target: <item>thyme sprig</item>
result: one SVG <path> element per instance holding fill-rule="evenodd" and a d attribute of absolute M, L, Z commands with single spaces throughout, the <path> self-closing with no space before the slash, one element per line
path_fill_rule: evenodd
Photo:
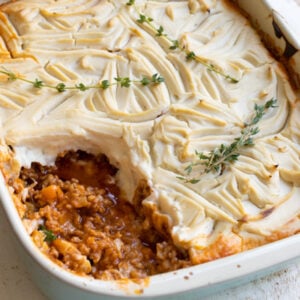
<path fill-rule="evenodd" d="M 40 79 L 30 80 L 18 75 L 11 71 L 5 69 L 1 69 L 0 73 L 7 75 L 9 81 L 14 81 L 18 80 L 29 83 L 34 87 L 39 89 L 43 88 L 47 88 L 54 89 L 59 92 L 64 92 L 68 90 L 74 90 L 85 91 L 91 89 L 101 89 L 105 90 L 112 86 L 116 85 L 127 88 L 134 84 L 141 84 L 142 86 L 146 86 L 151 84 L 154 85 L 159 84 L 164 82 L 164 78 L 157 73 L 153 74 L 151 77 L 147 76 L 143 76 L 141 79 L 135 80 L 128 77 L 115 77 L 113 83 L 108 80 L 102 80 L 99 84 L 95 85 L 87 85 L 83 83 L 80 83 L 73 86 L 67 86 L 65 83 L 61 82 L 55 85 L 51 85 L 47 84 Z"/>
<path fill-rule="evenodd" d="M 205 66 L 208 70 L 216 73 L 223 77 L 227 80 L 232 83 L 238 83 L 238 79 L 235 78 L 225 73 L 219 68 L 213 64 L 209 63 L 204 59 L 196 55 L 194 51 L 189 51 L 186 47 L 181 45 L 179 40 L 173 39 L 166 33 L 164 29 L 161 25 L 157 27 L 153 24 L 153 18 L 139 12 L 137 8 L 135 7 L 136 10 L 139 15 L 139 18 L 135 20 L 141 24 L 146 23 L 152 30 L 156 32 L 155 35 L 157 37 L 162 37 L 168 40 L 170 44 L 169 49 L 172 50 L 178 50 L 185 53 L 185 57 L 187 61 L 193 60 Z M 127 6 L 135 6 L 135 0 L 131 0 L 126 3 Z"/>
<path fill-rule="evenodd" d="M 244 127 L 241 131 L 239 137 L 235 138 L 231 144 L 227 145 L 222 144 L 218 147 L 207 153 L 195 151 L 197 157 L 197 161 L 190 163 L 185 169 L 186 174 L 187 172 L 187 177 L 178 176 L 178 178 L 185 181 L 185 182 L 194 184 L 199 182 L 201 180 L 198 178 L 189 178 L 193 170 L 193 168 L 200 165 L 204 166 L 203 175 L 204 173 L 215 172 L 220 175 L 222 174 L 227 164 L 233 163 L 238 160 L 240 154 L 240 150 L 245 147 L 253 146 L 254 144 L 253 136 L 257 134 L 259 131 L 257 124 L 263 117 L 268 109 L 276 107 L 277 99 L 271 99 L 263 105 L 259 105 L 255 104 L 254 109 L 254 113 L 252 117 L 249 122 L 244 123 Z"/>

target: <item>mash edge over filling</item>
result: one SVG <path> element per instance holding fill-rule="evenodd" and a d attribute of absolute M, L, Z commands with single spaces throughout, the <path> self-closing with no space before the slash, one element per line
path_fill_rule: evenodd
<path fill-rule="evenodd" d="M 192 265 L 185 250 L 176 248 L 166 231 L 164 236 L 155 229 L 140 209 L 139 214 L 130 203 L 123 199 L 114 179 L 117 170 L 109 163 L 104 155 L 97 156 L 81 151 L 69 151 L 58 156 L 54 166 L 44 166 L 39 163 L 32 163 L 30 168 L 22 167 L 19 178 L 23 197 L 22 205 L 24 209 L 23 221 L 37 247 L 51 259 L 61 266 L 80 275 L 89 275 L 99 279 L 112 280 L 128 278 L 132 279 L 143 278 L 156 274 L 174 270 Z"/>

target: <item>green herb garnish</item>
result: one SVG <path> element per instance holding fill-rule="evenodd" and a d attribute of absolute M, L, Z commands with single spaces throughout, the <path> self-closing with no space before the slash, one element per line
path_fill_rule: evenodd
<path fill-rule="evenodd" d="M 160 36 L 158 37 L 162 36 L 166 36 L 165 32 L 164 34 L 164 30 L 163 26 L 159 26 L 159 28 L 157 30 L 156 36 Z"/>
<path fill-rule="evenodd" d="M 222 144 L 218 147 L 211 151 L 207 153 L 195 151 L 198 158 L 198 160 L 189 164 L 185 169 L 187 177 L 178 176 L 178 178 L 186 182 L 194 184 L 200 181 L 199 177 L 190 179 L 189 177 L 192 172 L 194 167 L 201 165 L 205 167 L 202 173 L 217 172 L 220 176 L 223 172 L 227 164 L 233 163 L 239 159 L 240 153 L 239 153 L 242 148 L 254 145 L 253 136 L 259 132 L 259 128 L 255 125 L 262 119 L 268 109 L 276 107 L 277 99 L 271 99 L 263 105 L 259 105 L 255 104 L 254 109 L 254 113 L 252 117 L 248 123 L 244 123 L 244 127 L 241 131 L 239 137 L 235 138 L 231 144 L 227 145 Z"/>
<path fill-rule="evenodd" d="M 76 84 L 75 86 L 68 86 L 64 83 L 59 83 L 56 85 L 51 85 L 45 84 L 42 80 L 38 79 L 33 80 L 29 80 L 18 75 L 12 72 L 5 69 L 1 69 L 0 73 L 7 75 L 9 81 L 13 81 L 18 80 L 26 82 L 30 84 L 34 87 L 39 89 L 43 88 L 47 88 L 54 89 L 60 93 L 64 92 L 68 90 L 78 90 L 83 92 L 90 89 L 102 89 L 104 90 L 114 85 L 119 85 L 122 87 L 128 88 L 133 84 L 140 84 L 146 86 L 152 84 L 159 84 L 164 82 L 164 78 L 156 73 L 149 77 L 144 75 L 141 80 L 134 80 L 127 77 L 116 77 L 113 82 L 106 80 L 102 80 L 100 84 L 96 85 L 86 85 L 83 83 Z"/>
<path fill-rule="evenodd" d="M 189 60 L 195 60 L 196 58 L 196 54 L 192 51 L 188 52 L 186 55 L 186 59 Z"/>
<path fill-rule="evenodd" d="M 159 38 L 163 38 L 167 39 L 170 44 L 169 49 L 172 50 L 178 50 L 186 54 L 185 55 L 187 60 L 194 60 L 203 65 L 209 70 L 214 72 L 220 75 L 230 82 L 233 83 L 237 83 L 238 81 L 237 79 L 225 73 L 220 69 L 209 63 L 205 60 L 199 57 L 192 51 L 186 50 L 185 46 L 181 46 L 179 40 L 174 39 L 170 38 L 168 34 L 163 30 L 165 29 L 161 25 L 157 27 L 153 24 L 153 18 L 139 12 L 137 8 L 136 9 L 137 13 L 139 14 L 139 18 L 135 20 L 140 24 L 147 24 L 154 32 L 155 30 L 155 36 Z M 125 4 L 129 6 L 135 4 L 135 1 L 129 1 Z"/>
<path fill-rule="evenodd" d="M 127 6 L 131 6 L 135 4 L 135 0 L 129 0 L 126 4 Z"/>
<path fill-rule="evenodd" d="M 180 48 L 180 45 L 178 40 L 173 40 L 171 41 L 172 45 L 168 48 L 171 50 L 175 50 Z"/>
<path fill-rule="evenodd" d="M 43 82 L 41 80 L 35 79 L 35 80 L 33 84 L 34 87 L 37 88 L 42 88 L 43 86 Z M 16 77 L 15 79 L 17 79 Z"/>
<path fill-rule="evenodd" d="M 63 92 L 66 91 L 66 85 L 63 83 L 58 83 L 55 88 L 57 88 L 55 89 L 59 92 Z M 77 89 L 77 86 L 74 87 Z"/>
<path fill-rule="evenodd" d="M 160 75 L 156 73 L 157 74 L 152 75 L 151 79 L 151 83 L 155 83 L 158 84 L 164 82 L 164 78 L 160 76 Z"/>
<path fill-rule="evenodd" d="M 110 84 L 108 80 L 103 80 L 101 83 L 101 87 L 102 89 L 106 89 L 109 88 Z"/>
<path fill-rule="evenodd" d="M 121 84 L 119 85 L 122 87 L 128 87 L 130 86 L 132 81 L 131 80 L 129 77 L 118 77 L 114 78 L 115 81 Z"/>
<path fill-rule="evenodd" d="M 49 242 L 53 242 L 56 238 L 57 240 L 57 236 L 51 231 L 53 230 L 48 230 L 44 225 L 40 225 L 38 229 L 40 231 L 42 231 L 45 236 L 44 241 Z"/>
<path fill-rule="evenodd" d="M 137 22 L 143 24 L 143 23 L 152 24 L 150 23 L 154 20 L 150 17 L 145 16 L 147 15 L 140 14 L 139 17 L 139 19 L 137 19 Z"/>

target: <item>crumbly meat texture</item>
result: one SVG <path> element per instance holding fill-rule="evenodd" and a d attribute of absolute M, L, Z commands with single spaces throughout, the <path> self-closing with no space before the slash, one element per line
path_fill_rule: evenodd
<path fill-rule="evenodd" d="M 26 209 L 24 217 L 28 226 L 33 225 L 31 236 L 38 247 L 53 260 L 62 266 L 80 275 L 90 275 L 96 278 L 105 279 L 142 278 L 156 274 L 175 270 L 192 265 L 185 251 L 177 249 L 169 238 L 164 237 L 156 231 L 142 213 L 137 213 L 132 205 L 120 197 L 120 193 L 114 179 L 115 169 L 111 166 L 103 155 L 95 156 L 81 151 L 65 153 L 57 158 L 55 166 L 43 166 L 38 163 L 33 163 L 31 168 L 22 168 L 20 177 L 28 194 L 24 202 Z"/>

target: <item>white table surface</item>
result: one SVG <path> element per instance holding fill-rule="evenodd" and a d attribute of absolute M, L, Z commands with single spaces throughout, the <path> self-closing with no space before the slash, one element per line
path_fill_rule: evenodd
<path fill-rule="evenodd" d="M 24 298 L 32 300 L 46 300 L 46 298 L 37 290 L 28 273 L 22 264 L 21 260 L 18 256 L 12 240 L 13 236 L 11 232 L 7 221 L 5 217 L 1 205 L 0 208 L 0 239 L 1 243 L 0 250 L 0 300 L 23 300 Z M 292 265 L 285 269 L 258 280 L 253 281 L 245 285 L 239 287 L 226 290 L 222 292 L 203 299 L 204 300 L 221 300 L 226 299 L 231 300 L 235 299 L 248 300 L 300 300 L 300 262 Z"/>

